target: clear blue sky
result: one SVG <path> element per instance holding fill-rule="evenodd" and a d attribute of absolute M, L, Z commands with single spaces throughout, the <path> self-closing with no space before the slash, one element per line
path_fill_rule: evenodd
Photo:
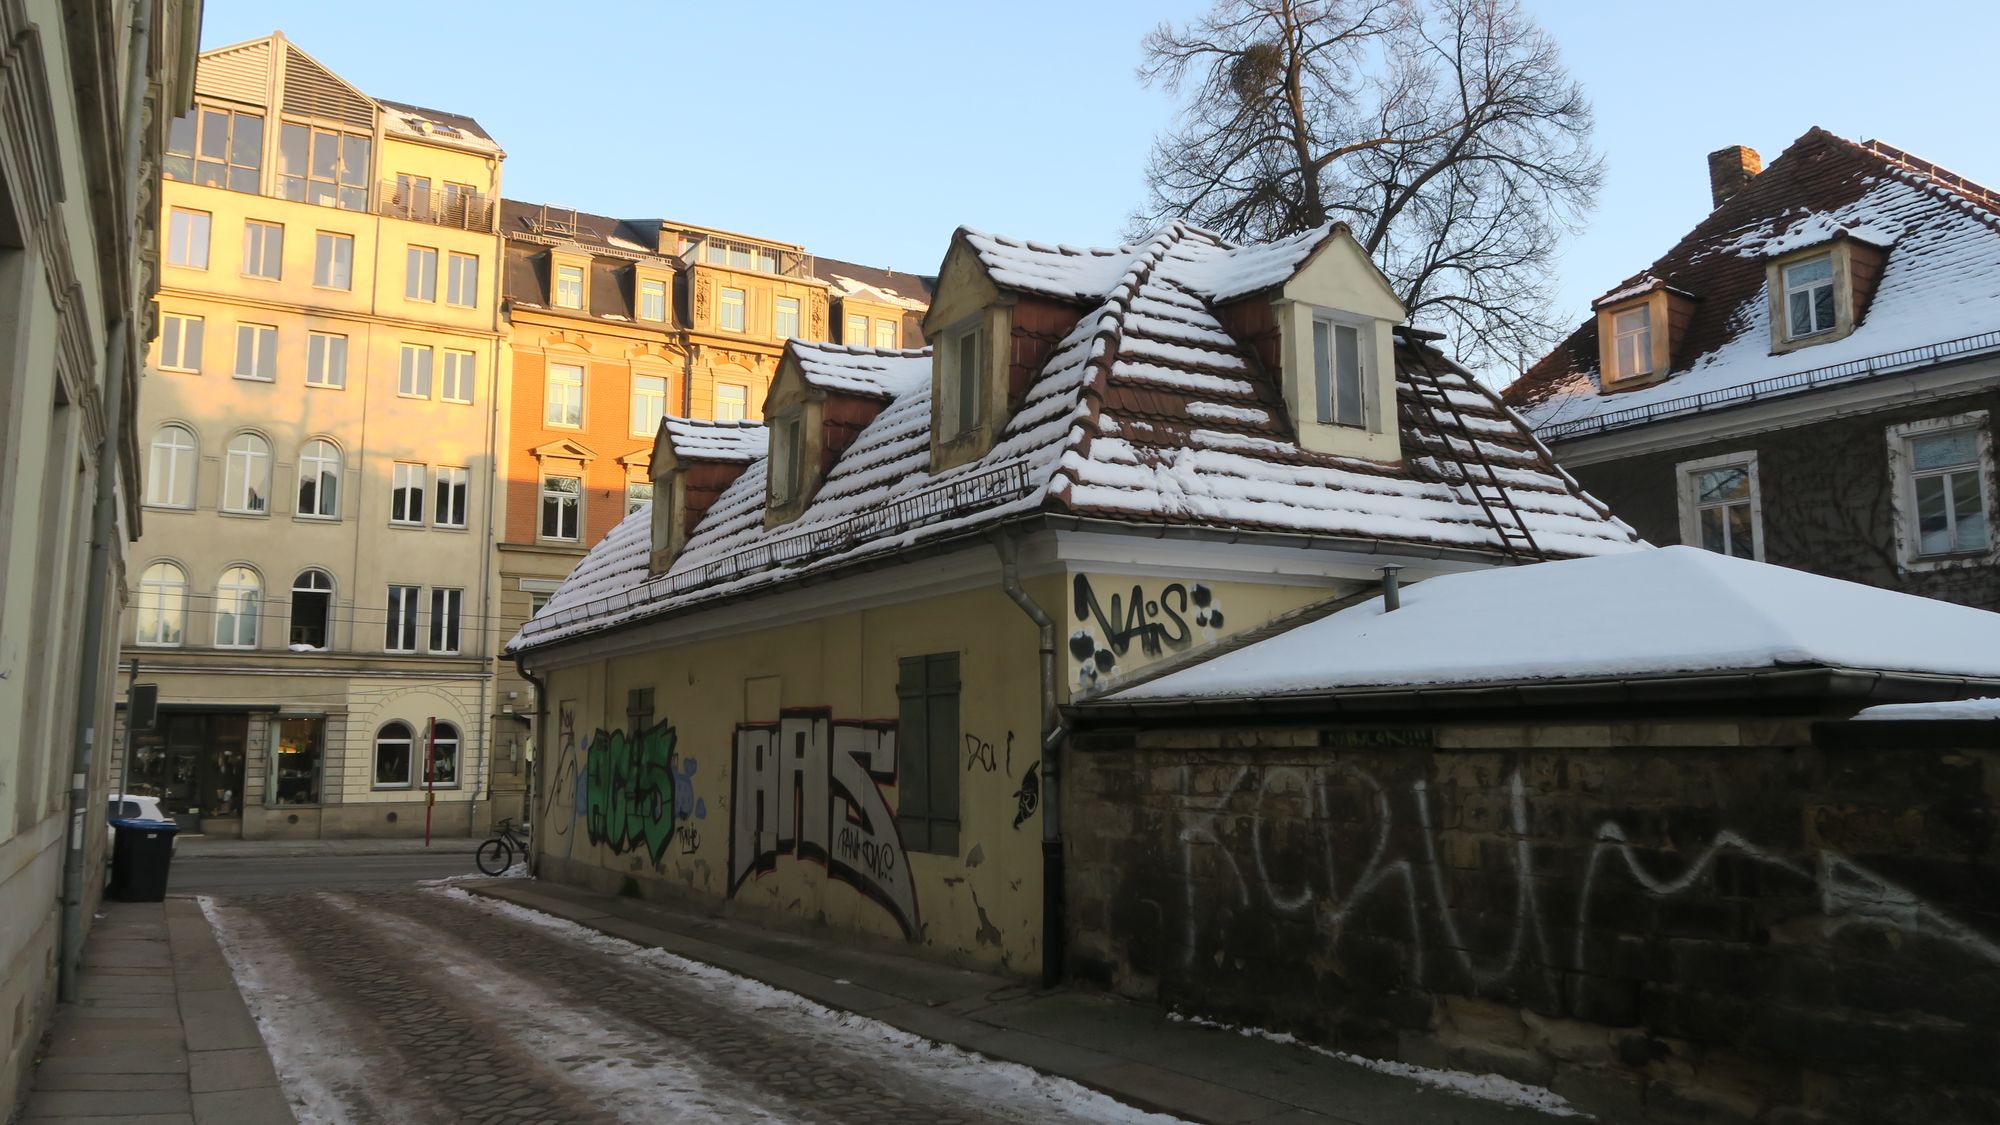
<path fill-rule="evenodd" d="M 1147 144 L 1172 110 L 1165 96 L 1137 84 L 1138 40 L 1157 20 L 1200 12 L 1198 0 L 1015 0 L 1007 5 L 605 2 L 468 4 L 306 0 L 206 0 L 204 47 L 281 31 L 367 93 L 475 116 L 506 147 L 505 194 L 628 217 L 661 216 L 799 242 L 818 254 L 911 271 L 934 271 L 952 228 L 962 223 L 1021 237 L 1099 245 L 1115 241 L 1141 190 Z M 1854 139 L 1881 138 L 1993 186 L 2000 182 L 1990 103 L 2000 4 L 1984 2 L 1702 0 L 1629 8 L 1596 0 L 1528 0 L 1592 98 L 1610 174 L 1597 211 L 1562 259 L 1561 305 L 1580 320 L 1591 298 L 1653 259 L 1709 210 L 1705 153 L 1743 143 L 1772 158 L 1813 124 Z"/>

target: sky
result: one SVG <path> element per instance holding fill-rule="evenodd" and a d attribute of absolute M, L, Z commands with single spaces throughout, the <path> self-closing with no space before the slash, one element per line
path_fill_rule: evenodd
<path fill-rule="evenodd" d="M 368 94 L 474 116 L 506 148 L 505 195 L 624 217 L 662 217 L 798 243 L 820 255 L 913 272 L 934 272 L 957 225 L 1050 242 L 1114 245 L 1144 193 L 1143 168 L 1152 137 L 1173 120 L 1174 99 L 1137 81 L 1141 37 L 1161 19 L 1186 20 L 1208 6 L 1201 0 L 1016 0 L 997 6 L 945 3 L 683 3 L 676 0 L 412 5 L 371 0 L 205 0 L 205 49 L 279 31 Z M 1855 140 L 1882 139 L 1988 185 L 2000 185 L 2000 147 L 1993 144 L 1989 88 L 2000 6 L 1988 0 L 1821 0 L 1820 4 L 1709 0 L 1631 7 L 1594 0 L 1525 0 L 1526 9 L 1550 31 L 1593 104 L 1608 177 L 1586 230 L 1566 244 L 1557 275 L 1562 320 L 1582 321 L 1591 299 L 1650 263 L 1710 210 L 1705 154 L 1741 143 L 1772 159 L 1814 124 Z"/>

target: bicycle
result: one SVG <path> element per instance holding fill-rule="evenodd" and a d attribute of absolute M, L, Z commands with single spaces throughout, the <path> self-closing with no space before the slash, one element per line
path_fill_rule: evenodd
<path fill-rule="evenodd" d="M 527 829 L 516 829 L 511 818 L 499 820 L 495 828 L 495 836 L 482 843 L 476 851 L 475 860 L 480 871 L 489 876 L 500 876 L 513 866 L 516 851 L 526 857 L 528 845 Z"/>

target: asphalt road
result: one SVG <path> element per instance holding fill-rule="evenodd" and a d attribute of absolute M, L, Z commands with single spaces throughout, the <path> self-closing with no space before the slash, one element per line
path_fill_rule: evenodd
<path fill-rule="evenodd" d="M 477 874 L 472 848 L 457 840 L 434 851 L 387 855 L 314 855 L 239 857 L 176 855 L 170 870 L 169 893 L 233 894 L 300 890 L 388 888 L 455 875 Z"/>

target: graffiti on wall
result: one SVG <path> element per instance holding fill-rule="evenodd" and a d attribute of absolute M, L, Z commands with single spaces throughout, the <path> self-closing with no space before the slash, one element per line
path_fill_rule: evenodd
<path fill-rule="evenodd" d="M 1039 759 L 1027 768 L 1016 791 L 1012 794 L 1016 802 L 1016 811 L 1011 825 L 1018 830 L 1022 824 L 1033 815 L 1039 802 L 1040 792 Z"/>
<path fill-rule="evenodd" d="M 670 722 L 662 721 L 636 734 L 598 729 L 591 737 L 585 751 L 584 809 L 587 834 L 592 843 L 609 847 L 616 855 L 643 848 L 657 865 L 674 835 L 674 815 L 676 810 L 675 731 Z"/>
<path fill-rule="evenodd" d="M 889 911 L 907 938 L 916 935 L 918 922 L 914 885 L 895 819 L 881 787 L 897 780 L 895 722 L 834 720 L 828 708 L 785 710 L 777 721 L 739 724 L 733 746 L 729 840 L 729 891 L 733 895 L 749 877 L 775 871 L 781 856 L 822 864 L 832 878 L 845 882 Z"/>
<path fill-rule="evenodd" d="M 1081 688 L 1118 674 L 1120 659 L 1136 648 L 1148 659 L 1190 647 L 1199 628 L 1209 637 L 1222 628 L 1225 619 L 1211 589 L 1203 584 L 1169 583 L 1148 594 L 1143 583 L 1134 582 L 1128 593 L 1111 592 L 1107 608 L 1085 574 L 1074 576 L 1072 604 L 1074 619 L 1081 625 L 1069 637 L 1070 652 L 1079 665 L 1078 682 Z"/>

